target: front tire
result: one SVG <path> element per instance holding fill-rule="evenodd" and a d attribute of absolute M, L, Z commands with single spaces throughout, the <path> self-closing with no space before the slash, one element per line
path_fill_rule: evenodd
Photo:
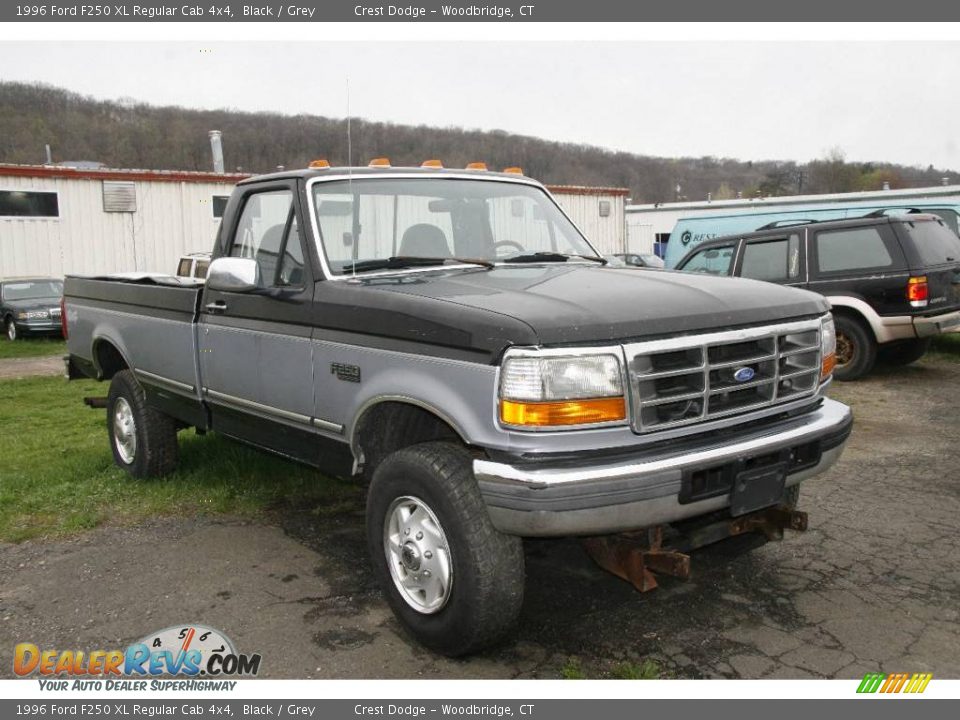
<path fill-rule="evenodd" d="M 420 643 L 439 653 L 453 657 L 475 652 L 499 641 L 515 623 L 522 605 L 524 585 L 524 561 L 521 538 L 502 534 L 493 527 L 472 471 L 471 457 L 465 448 L 449 442 L 430 442 L 395 451 L 377 466 L 369 490 L 366 519 L 368 547 L 377 578 L 398 620 Z"/>
<path fill-rule="evenodd" d="M 871 371 L 875 363 L 877 354 L 877 344 L 870 330 L 862 323 L 857 320 L 845 315 L 837 315 L 836 320 L 837 347 L 836 356 L 837 362 L 834 372 L 834 377 L 839 380 L 846 381 L 859 379 Z"/>
<path fill-rule="evenodd" d="M 5 326 L 5 330 L 7 338 L 10 342 L 18 340 L 18 331 L 15 323 L 13 318 L 9 317 L 6 321 Z"/>
<path fill-rule="evenodd" d="M 130 370 L 123 370 L 114 374 L 109 390 L 107 408 L 107 427 L 110 444 L 116 464 L 134 477 L 139 478 L 163 476 L 174 471 L 178 463 L 177 429 L 173 419 L 148 405 L 143 389 Z"/>

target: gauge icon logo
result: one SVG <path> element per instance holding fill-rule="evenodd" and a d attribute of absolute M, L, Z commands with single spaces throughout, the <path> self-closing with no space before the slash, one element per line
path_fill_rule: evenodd
<path fill-rule="evenodd" d="M 235 645 L 227 636 L 217 629 L 202 624 L 194 623 L 168 627 L 148 635 L 139 640 L 139 644 L 146 645 L 151 652 L 169 650 L 175 655 L 192 651 L 198 651 L 205 662 L 212 654 L 229 655 L 236 655 Z"/>

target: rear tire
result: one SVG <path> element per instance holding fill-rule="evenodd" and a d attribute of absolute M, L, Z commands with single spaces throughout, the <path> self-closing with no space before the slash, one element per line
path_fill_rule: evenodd
<path fill-rule="evenodd" d="M 521 538 L 502 534 L 493 527 L 472 471 L 471 455 L 461 446 L 447 442 L 429 442 L 402 449 L 389 455 L 377 466 L 369 489 L 366 524 L 368 547 L 376 576 L 398 620 L 420 643 L 439 653 L 453 657 L 475 652 L 499 641 L 515 623 L 521 609 L 524 587 L 524 559 Z"/>
<path fill-rule="evenodd" d="M 879 347 L 878 359 L 885 364 L 896 366 L 905 366 L 917 361 L 927 352 L 932 342 L 931 338 L 924 338 L 901 341 Z"/>
<path fill-rule="evenodd" d="M 861 322 L 846 315 L 837 315 L 835 320 L 837 339 L 837 363 L 834 372 L 834 377 L 839 380 L 846 381 L 859 379 L 871 371 L 875 363 L 877 354 L 877 344 L 870 330 Z"/>
<path fill-rule="evenodd" d="M 178 462 L 177 428 L 173 419 L 148 405 L 143 389 L 130 370 L 122 370 L 113 375 L 108 396 L 107 411 L 107 427 L 110 444 L 116 464 L 135 478 L 158 477 L 171 473 L 176 469 Z"/>

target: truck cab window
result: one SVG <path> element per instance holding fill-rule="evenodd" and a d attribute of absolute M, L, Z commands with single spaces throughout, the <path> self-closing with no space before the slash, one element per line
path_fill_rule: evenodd
<path fill-rule="evenodd" d="M 276 284 L 282 286 L 302 286 L 304 278 L 304 257 L 296 217 L 291 218 L 290 227 L 285 240 Z"/>
<path fill-rule="evenodd" d="M 233 257 L 251 258 L 257 261 L 260 272 L 261 284 L 265 287 L 283 285 L 297 285 L 302 283 L 303 273 L 303 256 L 294 212 L 292 191 L 282 190 L 254 194 L 249 197 L 244 206 L 229 253 Z"/>
<path fill-rule="evenodd" d="M 731 275 L 732 261 L 734 254 L 734 245 L 707 248 L 696 253 L 679 269 L 688 272 L 696 272 L 715 275 Z"/>

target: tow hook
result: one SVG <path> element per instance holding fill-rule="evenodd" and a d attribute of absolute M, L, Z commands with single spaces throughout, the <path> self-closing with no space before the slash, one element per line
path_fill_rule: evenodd
<path fill-rule="evenodd" d="M 782 540 L 784 528 L 804 532 L 808 526 L 807 513 L 782 506 L 768 508 L 738 517 L 685 527 L 678 532 L 671 532 L 668 543 L 663 542 L 665 526 L 658 526 L 647 530 L 584 538 L 581 542 L 589 555 L 603 569 L 629 582 L 642 593 L 655 589 L 658 585 L 655 573 L 686 580 L 690 578 L 691 568 L 689 552 L 737 535 L 753 532 L 763 534 L 767 540 Z"/>

